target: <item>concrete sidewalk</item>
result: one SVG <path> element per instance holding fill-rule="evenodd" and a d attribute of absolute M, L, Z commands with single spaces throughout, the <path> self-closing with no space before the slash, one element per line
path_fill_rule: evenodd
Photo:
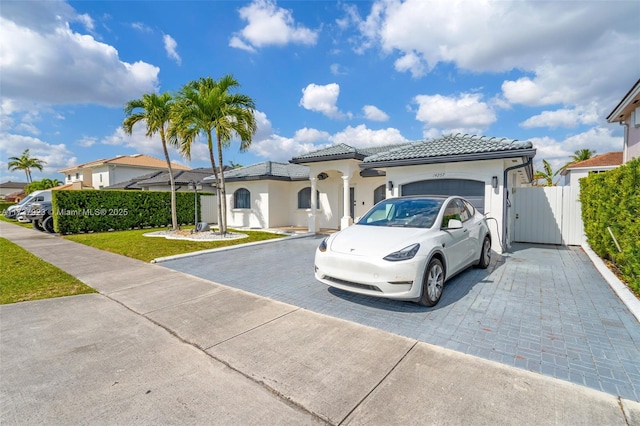
<path fill-rule="evenodd" d="M 8 239 L 97 289 L 101 293 L 0 306 L 0 424 L 66 423 L 119 424 L 388 424 L 568 424 L 640 425 L 640 404 L 583 387 L 319 314 L 167 269 L 88 247 L 0 221 L 0 236 Z"/>

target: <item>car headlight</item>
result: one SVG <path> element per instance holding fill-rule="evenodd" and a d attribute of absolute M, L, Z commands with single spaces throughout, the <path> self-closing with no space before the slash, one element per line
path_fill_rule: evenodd
<path fill-rule="evenodd" d="M 320 244 L 318 249 L 319 249 L 320 252 L 326 252 L 327 248 L 327 241 L 328 237 L 324 239 L 323 240 Z"/>
<path fill-rule="evenodd" d="M 400 250 L 392 253 L 384 257 L 383 259 L 389 261 L 400 261 L 412 259 L 417 253 L 421 244 L 415 243 Z"/>

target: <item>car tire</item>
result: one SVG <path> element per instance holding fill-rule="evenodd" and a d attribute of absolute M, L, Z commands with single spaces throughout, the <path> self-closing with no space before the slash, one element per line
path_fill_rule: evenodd
<path fill-rule="evenodd" d="M 482 269 L 486 269 L 489 265 L 491 260 L 491 241 L 489 236 L 485 236 L 481 250 L 480 257 L 478 261 L 477 266 Z"/>
<path fill-rule="evenodd" d="M 443 290 L 445 278 L 445 272 L 441 261 L 436 258 L 432 258 L 429 263 L 426 269 L 423 281 L 423 285 L 422 294 L 419 303 L 420 305 L 431 307 L 436 305 L 440 299 Z"/>
<path fill-rule="evenodd" d="M 46 232 L 51 233 L 51 234 L 55 233 L 53 219 L 52 215 L 44 219 L 42 223 L 42 226 Z"/>
<path fill-rule="evenodd" d="M 32 223 L 34 229 L 40 231 L 40 232 L 44 232 L 44 229 L 41 224 L 39 220 L 33 220 Z"/>

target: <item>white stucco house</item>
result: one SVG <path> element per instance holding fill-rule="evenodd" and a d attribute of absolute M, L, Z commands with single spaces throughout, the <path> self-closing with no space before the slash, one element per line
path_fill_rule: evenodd
<path fill-rule="evenodd" d="M 500 252 L 500 242 L 505 245 L 512 241 L 511 230 L 513 219 L 510 214 L 510 195 L 514 187 L 529 186 L 533 176 L 532 160 L 536 152 L 531 143 L 501 138 L 457 134 L 429 140 L 369 148 L 356 148 L 343 143 L 295 157 L 288 163 L 265 162 L 225 172 L 228 217 L 227 224 L 231 227 L 267 228 L 290 226 L 308 227 L 310 233 L 324 229 L 343 229 L 349 226 L 376 203 L 384 198 L 419 194 L 442 195 L 454 194 L 463 196 L 470 200 L 478 210 L 495 219 L 490 222 L 494 249 Z M 212 176 L 203 180 L 208 184 L 216 184 Z"/>
<path fill-rule="evenodd" d="M 163 171 L 167 170 L 167 161 L 141 154 L 135 154 L 126 156 L 122 155 L 111 158 L 98 160 L 73 166 L 59 170 L 60 173 L 64 174 L 64 184 L 72 184 L 76 182 L 82 182 L 83 185 L 90 186 L 96 189 L 101 189 L 156 171 Z M 189 170 L 191 168 L 177 164 L 172 163 L 172 168 L 177 171 L 182 170 Z"/>
<path fill-rule="evenodd" d="M 604 154 L 598 155 L 587 160 L 574 163 L 566 167 L 561 173 L 564 178 L 564 186 L 579 185 L 579 179 L 586 177 L 591 173 L 598 173 L 605 172 L 620 166 L 623 160 L 623 152 L 612 152 Z"/>
<path fill-rule="evenodd" d="M 640 78 L 609 115 L 606 120 L 610 123 L 618 123 L 624 127 L 624 135 L 622 164 L 624 164 L 633 159 L 640 157 Z"/>

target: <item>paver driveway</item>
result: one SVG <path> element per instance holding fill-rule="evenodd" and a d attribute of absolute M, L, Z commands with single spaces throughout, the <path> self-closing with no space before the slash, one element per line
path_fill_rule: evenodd
<path fill-rule="evenodd" d="M 469 269 L 447 283 L 442 298 L 436 307 L 427 308 L 411 303 L 365 297 L 326 287 L 313 278 L 313 258 L 321 237 L 308 237 L 274 242 L 163 262 L 163 266 L 328 315 L 348 320 L 451 349 L 580 384 L 640 402 L 640 324 L 610 288 L 580 248 L 538 245 L 517 245 L 505 256 L 496 256 L 488 270 Z"/>

